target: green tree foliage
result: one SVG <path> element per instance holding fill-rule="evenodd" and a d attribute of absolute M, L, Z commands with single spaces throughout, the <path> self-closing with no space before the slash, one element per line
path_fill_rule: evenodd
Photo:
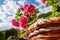
<path fill-rule="evenodd" d="M 0 40 L 6 40 L 5 36 L 5 32 L 0 32 Z"/>
<path fill-rule="evenodd" d="M 45 6 L 50 6 L 60 4 L 60 0 L 47 0 L 47 5 Z"/>
<path fill-rule="evenodd" d="M 41 18 L 45 18 L 43 19 L 47 18 L 60 16 L 60 8 L 59 3 L 60 5 L 60 0 L 47 0 L 47 6 L 46 4 L 47 7 L 52 6 L 52 11 L 47 13 L 40 14 L 38 17 L 38 19 Z"/>

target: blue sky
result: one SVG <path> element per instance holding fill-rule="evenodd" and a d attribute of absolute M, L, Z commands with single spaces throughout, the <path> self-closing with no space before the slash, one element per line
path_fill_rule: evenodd
<path fill-rule="evenodd" d="M 4 0 L 0 0 L 0 7 L 2 5 Z"/>
<path fill-rule="evenodd" d="M 32 4 L 36 6 L 36 8 L 39 8 L 40 14 L 43 13 L 45 13 L 51 11 L 51 7 L 47 7 L 42 5 L 40 2 L 40 0 L 0 0 L 0 30 L 4 30 L 12 28 L 11 21 L 15 16 L 15 14 L 16 10 L 20 7 L 23 7 L 25 3 L 26 4 Z"/>

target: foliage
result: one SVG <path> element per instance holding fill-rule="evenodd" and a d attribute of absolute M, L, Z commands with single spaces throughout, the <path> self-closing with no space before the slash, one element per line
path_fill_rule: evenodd
<path fill-rule="evenodd" d="M 6 38 L 5 33 L 6 32 L 0 32 L 0 40 L 6 40 L 5 36 Z"/>
<path fill-rule="evenodd" d="M 45 13 L 38 16 L 38 20 L 40 18 L 49 18 L 51 15 L 51 18 L 53 13 L 51 12 L 47 12 L 49 13 Z"/>
<path fill-rule="evenodd" d="M 45 6 L 49 6 L 58 5 L 60 2 L 60 0 L 47 0 L 47 5 Z"/>
<path fill-rule="evenodd" d="M 52 6 L 52 12 L 44 13 L 38 16 L 38 18 L 45 18 L 43 19 L 47 18 L 60 16 L 60 8 L 59 3 L 60 5 L 60 0 L 46 0 L 47 2 L 47 6 L 46 4 L 47 7 Z"/>

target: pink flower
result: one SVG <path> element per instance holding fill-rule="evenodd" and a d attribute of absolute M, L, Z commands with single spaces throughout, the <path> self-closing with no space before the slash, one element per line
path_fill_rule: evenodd
<path fill-rule="evenodd" d="M 25 4 L 23 8 L 20 8 L 21 11 L 25 13 L 27 12 L 29 5 L 27 4 Z"/>
<path fill-rule="evenodd" d="M 30 5 L 26 4 L 25 5 L 23 8 L 19 8 L 21 9 L 21 11 L 30 16 L 30 15 L 34 13 L 35 6 L 31 4 Z"/>
<path fill-rule="evenodd" d="M 43 5 L 46 6 L 47 3 L 46 0 L 40 0 Z"/>
<path fill-rule="evenodd" d="M 13 19 L 12 21 L 12 25 L 18 27 L 19 27 L 19 23 L 15 21 L 17 20 Z"/>
<path fill-rule="evenodd" d="M 26 39 L 29 37 L 25 34 L 23 38 Z"/>
<path fill-rule="evenodd" d="M 25 29 L 27 25 L 28 21 L 27 17 L 25 16 L 21 18 L 19 22 L 21 23 L 19 23 L 22 28 Z"/>

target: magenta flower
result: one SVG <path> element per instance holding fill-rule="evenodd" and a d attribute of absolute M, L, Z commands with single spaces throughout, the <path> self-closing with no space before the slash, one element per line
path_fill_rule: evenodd
<path fill-rule="evenodd" d="M 30 15 L 34 13 L 35 6 L 31 4 L 30 5 L 26 4 L 25 5 L 23 8 L 19 8 L 21 9 L 21 11 L 30 16 Z"/>
<path fill-rule="evenodd" d="M 26 39 L 29 37 L 25 34 L 23 38 Z"/>
<path fill-rule="evenodd" d="M 27 25 L 28 21 L 27 17 L 25 16 L 23 17 L 18 21 L 21 23 L 19 23 L 22 28 L 25 29 Z"/>
<path fill-rule="evenodd" d="M 12 25 L 18 27 L 19 27 L 19 23 L 15 21 L 17 20 L 13 19 L 12 21 Z"/>
<path fill-rule="evenodd" d="M 46 0 L 40 0 L 43 5 L 46 6 L 47 3 Z"/>

